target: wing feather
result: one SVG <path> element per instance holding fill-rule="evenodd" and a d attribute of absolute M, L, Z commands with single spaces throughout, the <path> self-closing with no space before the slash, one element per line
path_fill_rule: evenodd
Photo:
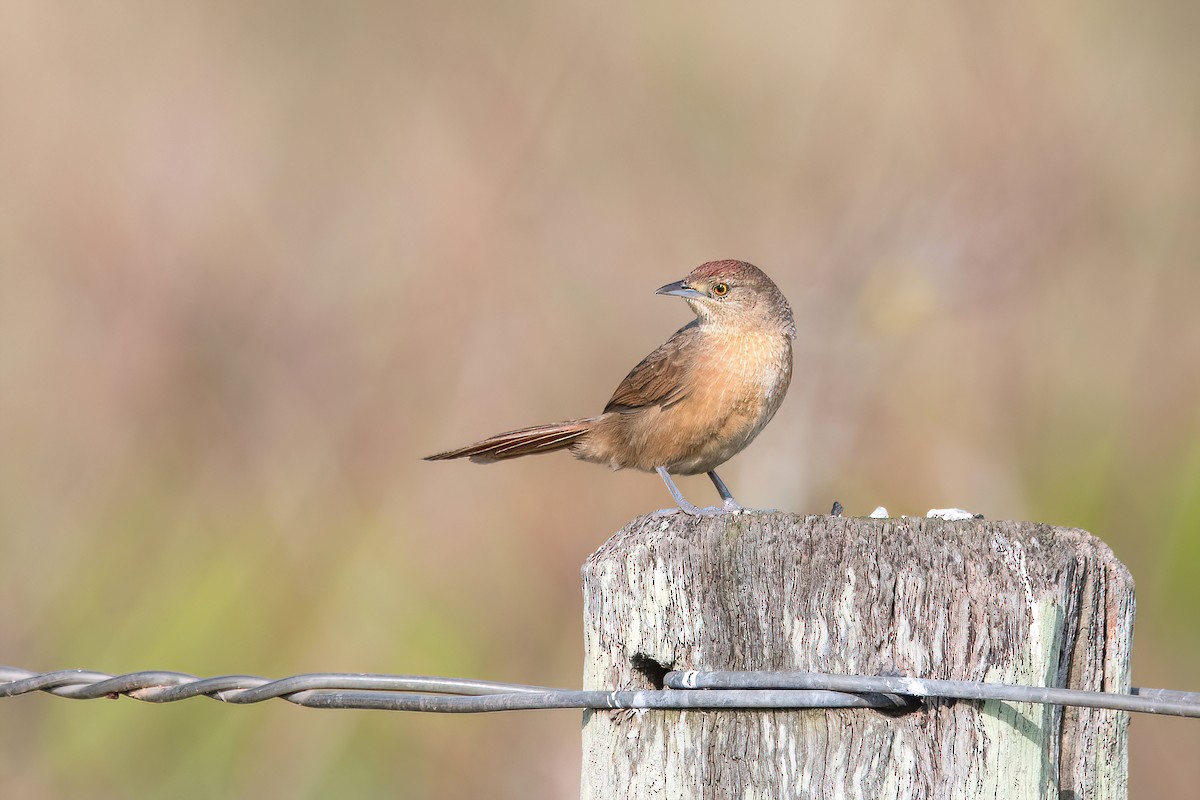
<path fill-rule="evenodd" d="M 682 400 L 688 395 L 686 377 L 692 368 L 690 353 L 696 352 L 692 341 L 699 336 L 698 322 L 694 321 L 678 331 L 631 370 L 619 385 L 603 412 L 629 412 L 656 405 L 667 407 Z"/>

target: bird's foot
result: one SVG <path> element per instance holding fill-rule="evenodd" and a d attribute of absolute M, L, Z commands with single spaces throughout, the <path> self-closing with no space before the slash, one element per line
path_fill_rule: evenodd
<path fill-rule="evenodd" d="M 684 500 L 678 507 L 658 510 L 649 515 L 654 518 L 662 518 L 672 516 L 678 514 L 684 514 L 689 516 L 714 517 L 726 513 L 730 513 L 725 507 L 698 507 Z"/>
<path fill-rule="evenodd" d="M 740 506 L 736 501 L 732 502 L 727 501 L 722 506 L 698 507 L 690 503 L 682 504 L 675 508 L 661 509 L 649 515 L 654 518 L 662 518 L 682 513 L 690 516 L 709 517 L 715 517 L 727 514 L 774 513 L 776 509 L 752 509 Z"/>
<path fill-rule="evenodd" d="M 714 517 L 729 513 L 738 513 L 742 508 L 735 503 L 732 509 L 728 504 L 718 507 L 698 507 L 686 501 L 679 504 L 679 510 L 683 513 L 693 516 L 708 517 Z"/>

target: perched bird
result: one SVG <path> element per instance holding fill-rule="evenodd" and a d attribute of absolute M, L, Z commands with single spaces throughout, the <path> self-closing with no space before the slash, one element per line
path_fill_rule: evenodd
<path fill-rule="evenodd" d="M 681 280 L 659 288 L 656 293 L 683 298 L 698 316 L 640 362 L 622 381 L 600 415 L 502 433 L 464 447 L 428 456 L 426 461 L 467 457 L 480 464 L 568 448 L 576 458 L 617 469 L 630 468 L 659 473 L 682 512 L 705 516 L 742 510 L 714 469 L 749 445 L 775 414 L 789 386 L 792 370 L 792 342 L 796 333 L 792 311 L 785 297 L 767 275 L 751 264 L 733 259 L 704 263 Z M 670 475 L 693 475 L 706 472 L 724 501 L 722 507 L 698 508 L 683 497 Z"/>

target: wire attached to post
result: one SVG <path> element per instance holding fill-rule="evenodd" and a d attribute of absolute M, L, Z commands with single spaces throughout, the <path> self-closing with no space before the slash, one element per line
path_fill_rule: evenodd
<path fill-rule="evenodd" d="M 151 671 L 114 675 L 94 671 L 70 670 L 41 673 L 10 667 L 0 667 L 0 698 L 41 691 L 74 700 L 126 697 L 159 704 L 203 696 L 233 704 L 250 704 L 276 698 L 307 707 L 457 713 L 552 709 L 763 710 L 870 708 L 892 713 L 912 710 L 919 699 L 1026 702 L 1200 718 L 1200 693 L 1136 688 L 1127 694 L 995 683 L 874 676 L 836 675 L 802 672 L 673 671 L 665 676 L 665 689 L 625 691 L 574 690 L 487 681 L 427 676 L 331 673 L 303 674 L 275 680 L 245 674 L 204 678 L 180 672 Z"/>

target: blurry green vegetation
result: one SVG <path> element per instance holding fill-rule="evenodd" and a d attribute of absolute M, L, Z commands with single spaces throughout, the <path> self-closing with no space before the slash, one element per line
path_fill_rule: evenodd
<path fill-rule="evenodd" d="M 1200 537 L 1200 226 L 1200 95 L 1193 5 L 987 8 L 944 2 L 856 10 L 844 4 L 614 7 L 554 3 L 358 4 L 111 3 L 92 8 L 18 1 L 0 11 L 0 507 L 0 651 L 15 666 L 281 675 L 307 671 L 420 672 L 576 687 L 582 668 L 578 568 L 585 556 L 632 516 L 670 503 L 658 480 L 548 457 L 491 468 L 419 462 L 420 455 L 507 428 L 595 412 L 628 367 L 687 319 L 685 308 L 651 293 L 708 258 L 746 257 L 772 274 L 798 310 L 797 379 L 775 422 L 722 473 L 744 503 L 822 513 L 836 497 L 853 514 L 884 504 L 895 514 L 946 506 L 1083 527 L 1106 539 L 1133 571 L 1139 591 L 1135 684 L 1197 689 Z M 561 797 L 576 791 L 578 714 L 435 718 L 192 702 L 162 707 L 30 697 L 5 701 L 0 736 L 0 795 L 15 797 Z M 1136 719 L 1132 727 L 1133 796 L 1188 797 L 1200 779 L 1200 728 L 1187 721 Z M 705 479 L 682 489 L 713 500 Z"/>

